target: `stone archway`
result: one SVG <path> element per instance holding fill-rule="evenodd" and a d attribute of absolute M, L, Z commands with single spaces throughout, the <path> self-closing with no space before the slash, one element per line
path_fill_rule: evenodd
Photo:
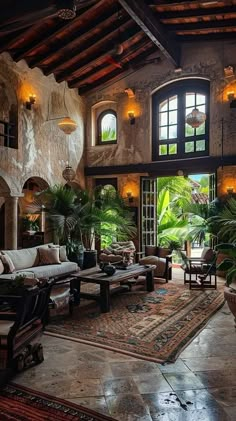
<path fill-rule="evenodd" d="M 50 187 L 47 181 L 41 177 L 37 176 L 30 177 L 24 182 L 22 190 L 23 196 L 19 200 L 20 211 L 19 224 L 19 243 L 23 248 L 32 246 L 40 244 L 44 242 L 45 238 L 44 231 L 45 233 L 45 213 L 43 208 L 41 208 L 36 213 L 34 208 L 33 203 L 35 199 L 35 193 L 40 192 Z M 36 231 L 35 234 L 36 238 L 31 237 L 28 232 L 27 236 L 25 231 L 27 230 L 26 225 L 27 220 L 34 225 L 34 229 L 31 231 Z"/>

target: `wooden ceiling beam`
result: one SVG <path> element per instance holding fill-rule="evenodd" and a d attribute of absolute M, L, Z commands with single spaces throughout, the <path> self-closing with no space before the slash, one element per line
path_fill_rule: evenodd
<path fill-rule="evenodd" d="M 136 70 L 131 68 L 135 66 L 142 62 L 145 58 L 155 52 L 156 52 L 156 46 L 151 45 L 151 47 L 141 54 L 136 58 L 125 64 L 122 69 L 116 69 L 111 73 L 110 73 L 104 77 L 101 78 L 95 82 L 89 85 L 80 88 L 79 91 L 79 95 L 83 95 L 96 89 L 107 82 L 114 83 L 119 79 L 121 75 L 125 74 L 128 70 L 132 69 L 131 73 L 132 73 Z"/>
<path fill-rule="evenodd" d="M 80 23 L 84 24 L 83 23 L 84 20 L 89 18 L 89 16 L 95 12 L 97 13 L 103 11 L 107 2 L 106 0 L 101 0 L 95 4 L 83 13 L 77 16 L 76 18 L 65 23 L 65 21 L 59 21 L 59 27 L 56 28 L 56 31 L 54 25 L 48 35 L 45 43 L 45 34 L 42 34 L 41 38 L 37 41 L 31 43 L 31 45 L 14 54 L 14 61 L 18 61 L 34 52 L 37 49 L 41 48 L 42 46 L 49 45 L 50 42 L 56 40 L 58 35 L 59 35 L 66 30 L 70 30 L 74 27 Z"/>
<path fill-rule="evenodd" d="M 189 43 L 196 42 L 210 41 L 234 39 L 236 38 L 236 32 L 219 32 L 217 33 L 211 33 L 205 34 L 189 35 L 185 34 L 176 36 L 177 40 L 181 42 L 191 42 Z"/>
<path fill-rule="evenodd" d="M 103 63 L 99 66 L 95 66 L 90 70 L 83 75 L 79 77 L 77 77 L 70 82 L 68 83 L 70 88 L 78 87 L 76 88 L 78 88 L 88 82 L 91 77 L 101 70 L 104 70 L 106 66 L 110 65 L 109 61 L 105 61 L 107 62 Z M 117 58 L 119 67 L 122 68 L 124 65 L 126 60 L 128 60 L 131 55 L 138 52 L 141 49 L 145 47 L 147 48 L 151 46 L 151 45 L 149 40 L 147 45 L 147 40 L 145 36 L 145 39 L 137 42 L 133 45 L 128 47 L 126 52 L 125 52 Z M 116 61 L 115 57 L 114 59 L 113 58 L 114 62 Z"/>
<path fill-rule="evenodd" d="M 103 21 L 104 17 L 105 16 L 101 17 L 102 21 L 98 22 L 90 21 L 89 25 L 81 32 L 81 31 L 76 32 L 77 36 L 71 39 L 66 39 L 66 42 L 62 43 L 60 39 L 58 42 L 58 49 L 53 45 L 53 50 L 49 50 L 47 53 L 33 59 L 29 61 L 30 67 L 43 66 L 45 60 L 50 59 L 51 64 L 47 65 L 46 66 L 50 73 L 56 69 L 58 71 L 62 65 L 61 64 L 61 57 L 53 61 L 54 56 L 58 57 L 58 54 L 63 55 L 63 60 L 65 61 L 71 59 L 72 54 L 78 54 L 86 50 L 90 47 L 94 45 L 94 39 L 98 42 L 102 40 L 114 30 L 114 25 L 117 21 L 117 13 L 116 12 Z M 121 25 L 129 20 L 129 15 L 120 20 Z M 96 24 L 101 25 L 99 32 L 96 29 Z M 77 46 L 73 46 L 74 43 Z"/>
<path fill-rule="evenodd" d="M 183 23 L 167 25 L 166 26 L 169 31 L 189 31 L 193 30 L 210 29 L 235 27 L 236 25 L 236 20 L 234 19 L 230 19 L 228 20 L 214 20 L 201 22 L 191 23 Z"/>
<path fill-rule="evenodd" d="M 24 22 L 26 19 L 29 20 L 31 19 L 33 24 L 33 18 L 37 14 L 39 20 L 41 16 L 48 16 L 56 10 L 54 1 L 46 0 L 24 0 L 18 1 L 12 0 L 8 0 L 5 6 L 1 5 L 0 26 L 5 26 L 17 22 Z"/>
<path fill-rule="evenodd" d="M 157 7 L 154 10 L 158 16 L 161 21 L 171 19 L 193 18 L 202 17 L 202 16 L 211 18 L 215 18 L 217 16 L 221 16 L 227 14 L 235 13 L 236 11 L 236 6 L 224 6 L 226 7 L 211 8 L 207 9 L 205 8 L 203 9 L 179 10 L 178 13 L 176 11 L 160 12 Z M 169 22 L 164 22 L 167 23 Z"/>
<path fill-rule="evenodd" d="M 169 36 L 167 32 L 165 31 L 164 26 L 156 17 L 153 13 L 149 6 L 144 3 L 144 1 L 138 0 L 118 0 L 122 6 L 129 14 L 132 18 L 141 28 L 152 41 L 162 52 L 173 64 L 175 66 L 179 67 L 180 63 L 180 46 L 176 44 Z"/>
<path fill-rule="evenodd" d="M 69 63 L 65 63 L 63 59 L 62 60 L 63 66 L 59 67 L 65 69 L 57 75 L 57 69 L 55 69 L 56 73 L 55 77 L 58 82 L 63 81 L 65 77 L 73 77 L 73 75 L 86 69 L 86 67 L 90 66 L 90 63 L 96 60 L 100 60 L 108 55 L 114 47 L 118 40 L 121 35 L 120 29 L 121 27 L 127 40 L 129 38 L 130 38 L 140 32 L 138 27 L 130 20 L 107 36 L 97 42 L 93 43 L 93 45 L 81 54 L 75 54 L 73 57 L 73 64 L 66 65 Z M 51 73 L 51 69 L 45 69 L 45 74 Z M 117 36 L 117 38 L 112 38 L 113 36 Z"/>

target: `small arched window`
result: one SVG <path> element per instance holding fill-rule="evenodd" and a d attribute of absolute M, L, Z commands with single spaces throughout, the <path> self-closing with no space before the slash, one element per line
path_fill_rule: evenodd
<path fill-rule="evenodd" d="M 153 110 L 152 114 L 153 124 L 153 160 L 188 158 L 198 156 L 205 156 L 209 155 L 209 81 L 200 79 L 189 79 L 175 82 L 168 85 L 156 92 L 153 96 Z M 201 112 L 206 114 L 206 121 L 195 129 L 186 123 L 186 116 L 191 113 L 193 109 L 197 109 Z"/>
<path fill-rule="evenodd" d="M 115 111 L 110 109 L 104 111 L 98 116 L 97 125 L 98 140 L 98 144 L 112 144 L 117 142 L 117 116 Z"/>

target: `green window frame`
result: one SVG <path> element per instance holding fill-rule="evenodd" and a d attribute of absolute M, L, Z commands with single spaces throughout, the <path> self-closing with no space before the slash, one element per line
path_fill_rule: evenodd
<path fill-rule="evenodd" d="M 115 111 L 111 109 L 109 109 L 100 113 L 97 120 L 97 132 L 98 136 L 97 140 L 97 144 L 100 145 L 114 144 L 117 143 L 117 115 Z M 106 126 L 106 119 L 109 120 L 109 117 L 114 119 L 114 127 L 113 129 L 108 126 Z"/>
<path fill-rule="evenodd" d="M 175 82 L 165 86 L 154 94 L 152 98 L 152 131 L 153 135 L 152 142 L 152 157 L 153 161 L 189 158 L 209 155 L 209 92 L 210 86 L 209 81 L 201 79 L 189 79 Z M 193 128 L 187 124 L 185 120 L 187 115 L 195 108 L 206 114 L 206 120 L 199 128 Z"/>

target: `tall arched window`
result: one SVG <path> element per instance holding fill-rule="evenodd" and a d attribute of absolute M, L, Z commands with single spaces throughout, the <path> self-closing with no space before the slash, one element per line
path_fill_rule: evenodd
<path fill-rule="evenodd" d="M 152 100 L 152 104 L 153 160 L 174 159 L 178 159 L 199 156 L 207 156 L 209 153 L 209 81 L 200 79 L 189 79 L 175 82 L 164 87 L 154 94 Z M 186 117 L 194 108 L 206 114 L 206 121 L 197 128 L 192 127 L 186 123 Z"/>
<path fill-rule="evenodd" d="M 102 112 L 98 117 L 97 124 L 98 124 L 97 128 L 98 138 L 98 144 L 107 144 L 116 143 L 117 141 L 117 116 L 115 111 L 110 109 Z"/>

